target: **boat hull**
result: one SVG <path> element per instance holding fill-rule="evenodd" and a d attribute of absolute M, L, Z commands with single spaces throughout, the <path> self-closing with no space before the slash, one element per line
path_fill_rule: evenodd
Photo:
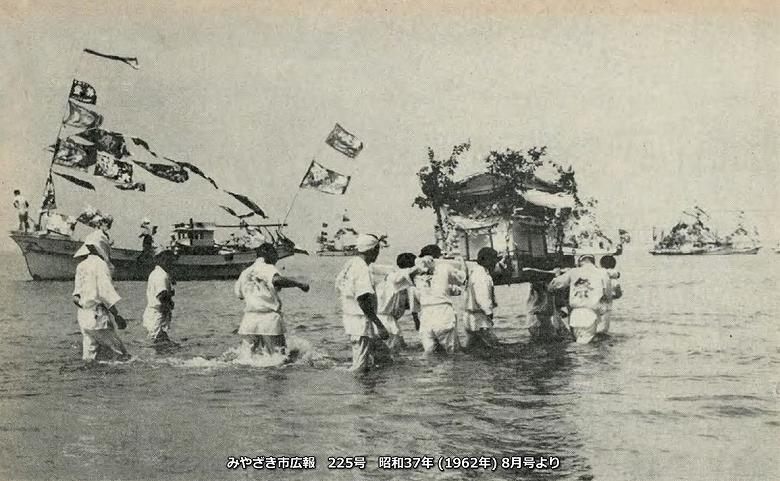
<path fill-rule="evenodd" d="M 343 257 L 356 256 L 357 254 L 356 252 L 350 251 L 316 251 L 316 255 L 324 257 Z"/>
<path fill-rule="evenodd" d="M 74 239 L 32 233 L 12 232 L 11 237 L 18 245 L 25 259 L 29 274 L 35 280 L 72 281 L 79 261 L 72 256 L 82 243 Z M 171 267 L 171 276 L 178 281 L 226 279 L 236 279 L 242 271 L 256 260 L 256 254 L 252 251 L 229 254 L 190 255 L 185 254 L 177 255 Z M 114 280 L 126 280 L 145 281 L 154 266 L 149 256 L 143 256 L 140 250 L 112 248 L 111 259 L 114 269 L 113 276 Z M 279 259 L 293 255 L 292 251 L 281 250 Z"/>
<path fill-rule="evenodd" d="M 756 255 L 760 251 L 761 247 L 740 248 L 726 247 L 718 247 L 720 248 L 707 249 L 703 248 L 699 249 L 685 250 L 687 251 L 668 249 L 661 249 L 651 250 L 649 254 L 656 255 L 676 256 L 683 255 Z"/>

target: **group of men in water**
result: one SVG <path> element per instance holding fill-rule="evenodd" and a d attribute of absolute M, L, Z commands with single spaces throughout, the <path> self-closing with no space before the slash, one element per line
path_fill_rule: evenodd
<path fill-rule="evenodd" d="M 503 261 L 494 249 L 486 247 L 478 252 L 476 264 L 468 265 L 462 257 L 454 261 L 441 259 L 441 249 L 435 244 L 425 246 L 417 257 L 410 253 L 400 254 L 397 259 L 397 269 L 389 272 L 372 271 L 371 266 L 377 259 L 380 250 L 379 237 L 362 234 L 357 241 L 357 256 L 348 261 L 336 278 L 336 287 L 341 297 L 344 328 L 351 341 L 353 357 L 352 370 L 365 371 L 392 358 L 389 353 L 405 345 L 400 335 L 399 321 L 408 316 L 413 321 L 425 353 L 441 352 L 451 354 L 460 349 L 457 325 L 461 320 L 465 333 L 464 350 L 495 349 L 500 343 L 493 330 L 496 304 L 493 275 L 497 265 Z M 600 268 L 596 267 L 594 255 L 580 255 L 578 267 L 568 270 L 532 271 L 532 286 L 529 296 L 529 331 L 535 340 L 574 340 L 579 343 L 590 343 L 598 334 L 607 332 L 612 300 L 622 296 L 614 256 L 603 256 Z M 463 302 L 453 301 L 460 296 Z"/>
<path fill-rule="evenodd" d="M 335 285 L 341 300 L 343 326 L 352 346 L 352 371 L 365 371 L 392 359 L 392 353 L 405 347 L 400 326 L 405 320 L 413 322 L 425 353 L 441 352 L 451 354 L 461 349 L 457 326 L 461 321 L 466 334 L 464 349 L 494 349 L 500 344 L 493 330 L 496 303 L 492 273 L 501 260 L 497 252 L 489 247 L 480 250 L 475 264 L 468 265 L 463 258 L 452 260 L 441 259 L 442 251 L 437 245 L 426 245 L 417 256 L 406 252 L 396 258 L 397 267 L 375 266 L 381 247 L 380 237 L 361 234 L 357 240 L 357 255 L 349 259 L 336 277 Z M 590 254 L 579 258 L 579 267 L 565 271 L 536 271 L 532 279 L 529 300 L 530 331 L 534 339 L 572 339 L 578 342 L 590 342 L 598 332 L 606 332 L 611 301 L 621 295 L 612 257 L 604 256 L 600 270 Z M 78 309 L 77 317 L 83 340 L 83 360 L 96 361 L 100 348 L 121 360 L 130 356 L 116 332 L 127 325 L 116 306 L 120 298 L 113 285 L 109 235 L 112 219 L 105 215 L 74 256 L 80 260 L 76 270 L 73 300 Z M 286 330 L 279 291 L 293 287 L 308 293 L 309 284 L 282 275 L 276 267 L 278 253 L 271 243 L 262 243 L 256 250 L 257 260 L 240 274 L 234 286 L 235 295 L 245 303 L 244 312 L 238 330 L 243 348 L 253 353 L 279 356 L 281 363 L 289 359 L 285 334 Z M 148 276 L 143 324 L 155 346 L 174 344 L 168 335 L 174 308 L 174 283 L 170 274 L 175 255 L 169 248 L 155 247 L 153 257 L 154 269 Z M 568 290 L 566 300 L 556 294 Z"/>

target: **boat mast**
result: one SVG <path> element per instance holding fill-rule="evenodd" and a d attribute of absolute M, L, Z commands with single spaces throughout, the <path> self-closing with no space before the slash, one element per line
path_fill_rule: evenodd
<path fill-rule="evenodd" d="M 50 181 L 53 190 L 54 186 L 54 183 L 52 174 L 54 162 L 59 151 L 61 141 L 60 138 L 65 123 L 60 119 L 59 125 L 48 172 L 46 183 L 45 183 L 42 195 L 41 208 L 39 212 L 37 225 L 40 226 L 43 214 L 43 202 L 46 198 L 47 188 Z M 72 76 L 71 81 L 66 99 L 64 112 L 67 112 L 69 104 L 71 90 L 79 72 L 84 52 L 80 50 L 75 70 Z"/>

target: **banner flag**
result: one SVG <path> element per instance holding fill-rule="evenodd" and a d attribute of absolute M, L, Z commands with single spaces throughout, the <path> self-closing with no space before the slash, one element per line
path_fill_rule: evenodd
<path fill-rule="evenodd" d="M 327 137 L 325 142 L 336 150 L 351 158 L 355 158 L 363 148 L 363 142 L 336 123 L 334 128 Z"/>
<path fill-rule="evenodd" d="M 219 189 L 218 185 L 212 178 L 207 175 L 200 169 L 196 166 L 190 163 L 177 161 L 166 157 L 163 157 L 167 160 L 175 163 L 181 167 L 185 168 L 197 175 L 208 181 L 215 189 Z"/>
<path fill-rule="evenodd" d="M 181 183 L 186 182 L 189 178 L 187 171 L 183 168 L 177 165 L 160 164 L 154 163 L 149 163 L 133 160 L 133 162 L 153 175 L 175 183 Z"/>
<path fill-rule="evenodd" d="M 95 190 L 94 185 L 89 182 L 80 179 L 74 176 L 68 175 L 53 171 L 53 173 L 69 181 L 74 184 L 87 189 L 91 190 Z"/>
<path fill-rule="evenodd" d="M 56 210 L 57 208 L 55 190 L 51 174 L 51 172 L 47 178 L 45 187 L 44 192 L 41 210 L 44 211 Z"/>
<path fill-rule="evenodd" d="M 54 149 L 56 152 L 53 159 L 53 164 L 81 170 L 86 172 L 88 168 L 96 163 L 96 157 L 94 148 L 86 148 L 81 146 L 69 138 L 58 140 L 58 147 L 56 143 Z"/>
<path fill-rule="evenodd" d="M 324 167 L 312 159 L 311 164 L 302 181 L 299 187 L 317 190 L 324 193 L 338 195 L 343 195 L 346 191 L 350 181 L 350 177 Z"/>
<path fill-rule="evenodd" d="M 232 208 L 222 205 L 218 205 L 223 209 L 229 214 L 237 218 L 242 219 L 250 217 L 255 215 L 255 212 L 250 212 L 246 214 L 237 214 Z"/>
<path fill-rule="evenodd" d="M 80 133 L 78 136 L 72 136 L 72 138 L 79 138 L 83 141 L 91 142 L 95 147 L 97 151 L 103 152 L 109 154 L 117 159 L 121 159 L 130 155 L 125 140 L 124 135 L 120 133 L 97 128 Z"/>
<path fill-rule="evenodd" d="M 125 57 L 113 55 L 105 54 L 98 52 L 94 50 L 85 48 L 83 51 L 86 53 L 96 56 L 111 60 L 114 60 L 122 62 L 134 69 L 137 70 L 139 69 L 139 63 L 136 57 Z"/>
<path fill-rule="evenodd" d="M 129 184 L 133 182 L 133 169 L 130 163 L 118 160 L 103 152 L 98 152 L 97 159 L 93 173 L 96 176 L 101 176 L 114 181 L 119 184 Z"/>
<path fill-rule="evenodd" d="M 236 193 L 225 190 L 223 191 L 225 192 L 233 197 L 254 212 L 264 218 L 266 218 L 264 211 L 260 207 L 247 197 L 241 194 Z"/>
<path fill-rule="evenodd" d="M 126 191 L 136 191 L 145 192 L 145 183 L 141 182 L 132 182 L 126 183 L 115 184 L 115 188 Z"/>
<path fill-rule="evenodd" d="M 63 119 L 63 123 L 72 127 L 83 129 L 91 129 L 98 128 L 102 123 L 103 119 L 102 115 L 83 107 L 69 99 L 68 103 L 69 109 L 68 115 Z"/>
<path fill-rule="evenodd" d="M 80 80 L 74 79 L 70 91 L 69 98 L 87 104 L 96 105 L 97 95 L 95 89 L 89 84 Z"/>

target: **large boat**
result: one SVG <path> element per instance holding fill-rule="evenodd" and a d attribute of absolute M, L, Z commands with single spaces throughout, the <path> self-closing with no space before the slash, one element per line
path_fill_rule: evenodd
<path fill-rule="evenodd" d="M 721 236 L 709 225 L 710 215 L 704 210 L 697 206 L 690 212 L 686 211 L 682 212 L 688 219 L 680 220 L 667 235 L 662 231 L 659 236 L 654 235 L 655 246 L 649 251 L 653 255 L 754 255 L 760 251 L 761 247 L 756 229 L 751 234 L 744 226 L 744 213 L 740 213 L 738 225 L 730 235 Z"/>
<path fill-rule="evenodd" d="M 213 223 L 201 222 L 189 222 L 175 225 L 173 229 L 175 239 L 170 246 L 176 256 L 171 267 L 171 276 L 178 281 L 220 279 L 236 279 L 241 272 L 256 260 L 255 250 L 245 243 L 217 243 L 213 237 L 217 228 L 226 228 L 238 226 L 219 226 Z M 83 243 L 70 235 L 48 230 L 31 232 L 12 231 L 10 235 L 22 251 L 29 273 L 33 280 L 73 280 L 78 262 L 73 256 Z M 151 253 L 141 250 L 111 247 L 114 280 L 146 280 L 154 266 Z M 294 243 L 280 232 L 281 224 L 256 224 L 250 227 L 264 230 L 266 239 L 275 245 L 281 259 L 304 251 L 296 248 Z"/>

